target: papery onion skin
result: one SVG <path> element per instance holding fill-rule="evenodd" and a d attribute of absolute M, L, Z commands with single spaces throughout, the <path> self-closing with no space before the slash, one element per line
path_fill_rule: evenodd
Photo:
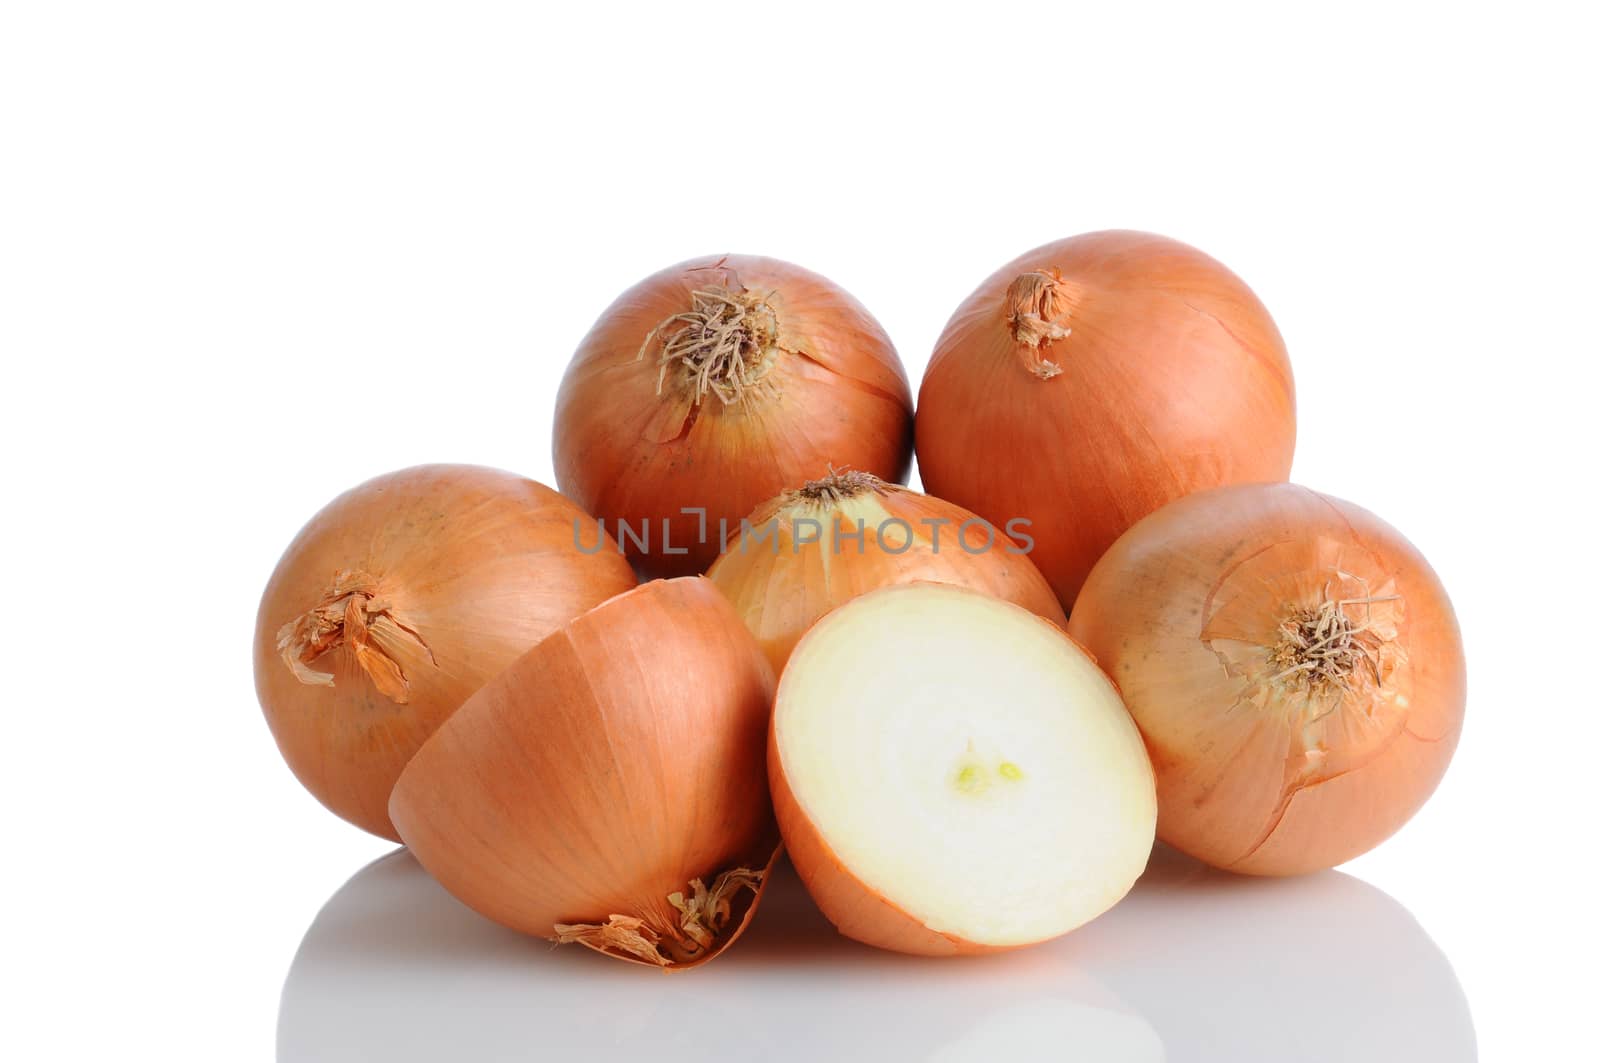
<path fill-rule="evenodd" d="M 856 596 L 889 585 L 917 582 L 952 583 L 1015 603 L 1064 628 L 1066 620 L 1052 590 L 1019 544 L 963 508 L 860 472 L 833 473 L 770 500 L 748 518 L 750 533 L 733 542 L 706 574 L 739 610 L 779 674 L 799 638 L 828 611 Z M 816 527 L 795 524 L 797 518 L 816 521 Z"/>
<path fill-rule="evenodd" d="M 910 468 L 912 417 L 910 385 L 893 346 L 879 323 L 850 295 L 818 274 L 772 258 L 727 254 L 694 259 L 662 270 L 626 291 L 603 314 L 580 345 L 562 381 L 554 421 L 554 463 L 561 490 L 604 521 L 642 573 L 671 576 L 704 572 L 721 550 L 720 521 L 735 531 L 741 518 L 785 488 L 824 475 L 831 465 L 865 470 L 891 481 L 903 481 Z M 757 331 L 777 325 L 751 374 L 761 377 L 730 402 L 728 390 L 700 392 L 681 362 L 659 365 L 663 342 L 684 325 L 674 319 L 695 309 L 697 292 L 720 292 L 758 304 L 749 317 Z M 634 531 L 649 527 L 648 552 L 618 530 L 618 520 Z M 705 508 L 704 542 L 699 516 L 682 513 L 685 507 Z M 663 527 L 670 527 L 671 545 L 663 543 Z"/>
<path fill-rule="evenodd" d="M 395 788 L 389 808 L 402 837 L 421 863 L 457 898 L 494 921 L 538 937 L 561 938 L 564 927 L 640 919 L 660 931 L 682 918 L 668 898 L 737 867 L 758 873 L 758 888 L 736 891 L 714 945 L 661 966 L 670 971 L 691 967 L 716 955 L 744 930 L 778 845 L 765 774 L 764 747 L 774 679 L 766 659 L 726 600 L 703 577 L 650 582 L 579 617 L 528 651 L 466 703 L 415 755 Z M 647 962 L 579 935 L 574 939 L 622 960 Z"/>
<path fill-rule="evenodd" d="M 1089 649 L 1118 684 L 1150 750 L 1158 781 L 1158 836 L 1178 849 L 1230 871 L 1272 876 L 1332 867 L 1371 849 L 1403 825 L 1435 790 L 1456 747 L 1465 708 L 1465 670 L 1460 634 L 1447 594 L 1426 560 L 1395 529 L 1362 508 L 1295 484 L 1226 487 L 1181 499 L 1139 523 L 1117 542 L 1093 570 L 1072 613 L 1068 631 Z M 1315 657 L 1305 651 L 1326 640 L 1302 637 L 1328 617 L 1331 600 L 1352 650 L 1338 660 L 1354 666 L 1349 679 L 1316 681 Z"/>
<path fill-rule="evenodd" d="M 1032 557 L 1069 611 L 1088 570 L 1111 543 L 1137 520 L 1184 494 L 1226 484 L 1284 480 L 1290 471 L 1296 435 L 1293 380 L 1283 340 L 1264 306 L 1241 280 L 1212 258 L 1182 243 L 1152 234 L 1108 230 L 1072 237 L 1031 250 L 995 272 L 957 309 L 938 341 L 920 389 L 916 421 L 918 466 L 927 490 L 1000 524 L 1015 517 L 1031 518 L 1037 546 Z"/>
<path fill-rule="evenodd" d="M 558 493 L 533 481 L 500 470 L 466 465 L 426 465 L 378 476 L 341 495 L 317 513 L 289 545 L 262 595 L 254 639 L 255 680 L 260 705 L 283 755 L 300 782 L 330 810 L 369 832 L 399 841 L 386 809 L 392 786 L 412 754 L 463 701 L 535 642 L 574 616 L 635 585 L 634 575 L 613 547 L 582 553 L 602 538 L 595 521 Z M 316 654 L 318 631 L 329 648 Z"/>

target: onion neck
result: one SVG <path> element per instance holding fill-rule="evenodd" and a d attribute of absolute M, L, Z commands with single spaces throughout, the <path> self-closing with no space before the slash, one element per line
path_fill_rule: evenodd
<path fill-rule="evenodd" d="M 654 348 L 658 370 L 657 394 L 662 394 L 671 378 L 697 406 L 712 394 L 726 406 L 747 401 L 769 387 L 768 377 L 780 354 L 778 317 L 767 296 L 719 287 L 694 290 L 691 309 L 662 320 L 646 337 L 638 353 L 639 360 Z"/>
<path fill-rule="evenodd" d="M 1018 275 L 1008 287 L 1004 299 L 1005 318 L 1013 338 L 1020 347 L 1025 367 L 1041 380 L 1048 380 L 1062 373 L 1061 365 L 1043 356 L 1042 349 L 1052 343 L 1067 339 L 1073 332 L 1068 322 L 1080 299 L 1080 290 L 1054 270 L 1036 270 Z"/>
<path fill-rule="evenodd" d="M 390 602 L 379 593 L 376 580 L 361 571 L 345 570 L 337 573 L 329 590 L 317 604 L 279 629 L 276 645 L 285 664 L 300 682 L 309 685 L 334 686 L 334 674 L 310 667 L 322 656 L 342 647 L 351 650 L 358 665 L 385 697 L 397 704 L 407 704 L 410 698 L 410 682 L 398 660 L 382 644 L 399 639 L 411 642 L 433 659 L 425 641 L 416 631 L 396 618 Z"/>

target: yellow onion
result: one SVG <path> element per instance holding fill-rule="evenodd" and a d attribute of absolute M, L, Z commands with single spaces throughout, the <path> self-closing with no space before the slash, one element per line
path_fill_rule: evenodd
<path fill-rule="evenodd" d="M 1330 867 L 1371 849 L 1407 821 L 1438 785 L 1455 748 L 1464 714 L 1465 676 L 1460 636 L 1448 596 L 1424 558 L 1395 529 L 1360 507 L 1292 484 L 1262 484 L 1217 489 L 1180 500 L 1135 525 L 1095 566 L 1072 613 L 1069 628 L 1117 682 L 1147 742 L 1158 778 L 1160 838 L 1202 860 L 1232 871 L 1287 875 Z"/>
<path fill-rule="evenodd" d="M 778 845 L 763 765 L 766 727 L 774 683 L 771 668 L 739 618 L 708 580 L 693 577 L 649 583 L 610 600 L 566 625 L 523 655 L 461 707 L 414 756 L 395 788 L 389 809 L 403 839 L 423 865 L 457 898 L 491 919 L 531 935 L 582 944 L 618 959 L 675 970 L 715 957 L 742 932 L 753 911 Z"/>
<path fill-rule="evenodd" d="M 887 479 L 903 480 L 909 470 L 912 425 L 910 388 L 898 357 L 882 327 L 855 299 L 823 277 L 776 259 L 733 255 L 692 260 L 660 271 L 626 291 L 604 312 L 580 345 L 562 381 L 554 420 L 554 460 L 559 487 L 605 523 L 639 569 L 654 576 L 703 573 L 719 553 L 725 530 L 785 488 L 823 475 L 834 465 L 863 469 Z"/>
<path fill-rule="evenodd" d="M 284 757 L 302 784 L 333 812 L 372 833 L 399 840 L 386 810 L 391 789 L 410 756 L 452 712 L 490 678 L 557 626 L 635 584 L 632 573 L 613 548 L 584 553 L 580 548 L 604 539 L 595 521 L 553 490 L 517 475 L 474 466 L 429 464 L 380 476 L 344 493 L 319 512 L 294 539 L 279 562 L 260 602 L 254 641 L 255 681 L 260 704 Z"/>
<path fill-rule="evenodd" d="M 742 524 L 739 534 L 707 574 L 739 611 L 780 674 L 795 643 L 821 616 L 849 599 L 886 585 L 923 581 L 956 584 L 1016 603 L 1061 626 L 1066 620 L 1052 590 L 1026 555 L 1025 546 L 963 508 L 882 480 L 868 472 L 850 471 L 811 481 L 764 504 Z"/>
<path fill-rule="evenodd" d="M 1242 281 L 1213 258 L 1176 241 L 1144 233 L 1113 231 L 1080 235 L 1032 250 L 994 273 L 956 310 L 935 347 L 919 396 L 916 427 L 918 465 L 927 490 L 1000 524 L 1015 518 L 1031 518 L 1037 547 L 1031 556 L 1069 611 L 1089 568 L 1125 529 L 1163 504 L 1192 492 L 1230 483 L 1283 480 L 1289 473 L 1295 438 L 1294 391 L 1284 343 L 1266 309 Z"/>

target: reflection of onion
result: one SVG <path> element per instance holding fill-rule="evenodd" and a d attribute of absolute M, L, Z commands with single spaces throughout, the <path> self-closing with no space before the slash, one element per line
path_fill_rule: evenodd
<path fill-rule="evenodd" d="M 940 964 L 873 950 L 834 935 L 786 868 L 776 875 L 758 918 L 738 946 L 688 979 L 661 979 L 584 951 L 557 950 L 481 919 L 449 897 L 402 851 L 359 872 L 322 909 L 300 947 L 283 991 L 278 1046 L 279 1060 L 595 1059 L 648 1058 L 654 1063 L 683 1059 L 1022 1059 L 1061 1054 L 1092 1060 L 1345 1060 L 1472 1060 L 1476 1054 L 1471 1019 L 1449 964 L 1406 911 L 1374 887 L 1335 872 L 1288 880 L 1251 880 L 1210 872 L 1160 849 L 1152 870 L 1120 906 L 1067 939 L 1015 953 Z"/>
<path fill-rule="evenodd" d="M 792 870 L 780 862 L 756 922 L 734 948 L 685 978 L 662 978 L 581 950 L 559 950 L 481 919 L 446 895 L 404 851 L 364 868 L 328 902 L 305 937 L 283 989 L 277 1054 L 282 1061 L 496 1059 L 703 1061 L 731 1059 L 884 1060 L 919 1059 L 983 1033 L 987 1023 L 1013 1008 L 1028 1008 L 1028 1024 L 1059 1038 L 1070 1036 L 1085 1060 L 1161 1060 L 1159 1041 L 1146 1023 L 1068 964 L 1065 955 L 1042 950 L 942 964 L 880 952 L 839 937 L 810 903 Z M 796 1021 L 809 1013 L 827 1021 Z"/>
<path fill-rule="evenodd" d="M 1139 1015 L 1092 1005 L 1068 997 L 1040 994 L 1008 1005 L 1002 1003 L 979 1019 L 971 1029 L 933 1050 L 925 1059 L 930 1063 L 967 1063 L 971 1061 L 1011 1061 L 1058 1057 L 1051 1047 L 1070 1044 L 1073 1050 L 1060 1058 L 1089 1059 L 1101 1063 L 1157 1063 L 1168 1058 L 1161 1038 Z M 877 1058 L 894 1058 L 893 1053 Z"/>
<path fill-rule="evenodd" d="M 1160 845 L 1145 877 L 1122 905 L 1071 937 L 1094 976 L 1119 993 L 1161 1032 L 1171 1059 L 1323 1061 L 1476 1060 L 1476 1040 L 1468 1005 L 1449 962 L 1410 913 L 1387 895 L 1357 878 L 1331 871 L 1290 879 L 1248 879 L 1212 870 Z"/>

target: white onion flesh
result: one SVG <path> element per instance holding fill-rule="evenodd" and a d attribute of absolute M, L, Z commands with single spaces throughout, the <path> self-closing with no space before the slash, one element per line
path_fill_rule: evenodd
<path fill-rule="evenodd" d="M 1088 657 L 1052 625 L 1011 604 L 956 588 L 918 584 L 876 592 L 837 610 L 802 640 L 785 674 L 775 710 L 775 745 L 797 804 L 840 863 L 865 886 L 934 932 L 987 947 L 1009 947 L 1054 937 L 1097 916 L 1123 896 L 1144 867 L 1154 839 L 1154 784 L 1145 749 L 1113 686 Z"/>

